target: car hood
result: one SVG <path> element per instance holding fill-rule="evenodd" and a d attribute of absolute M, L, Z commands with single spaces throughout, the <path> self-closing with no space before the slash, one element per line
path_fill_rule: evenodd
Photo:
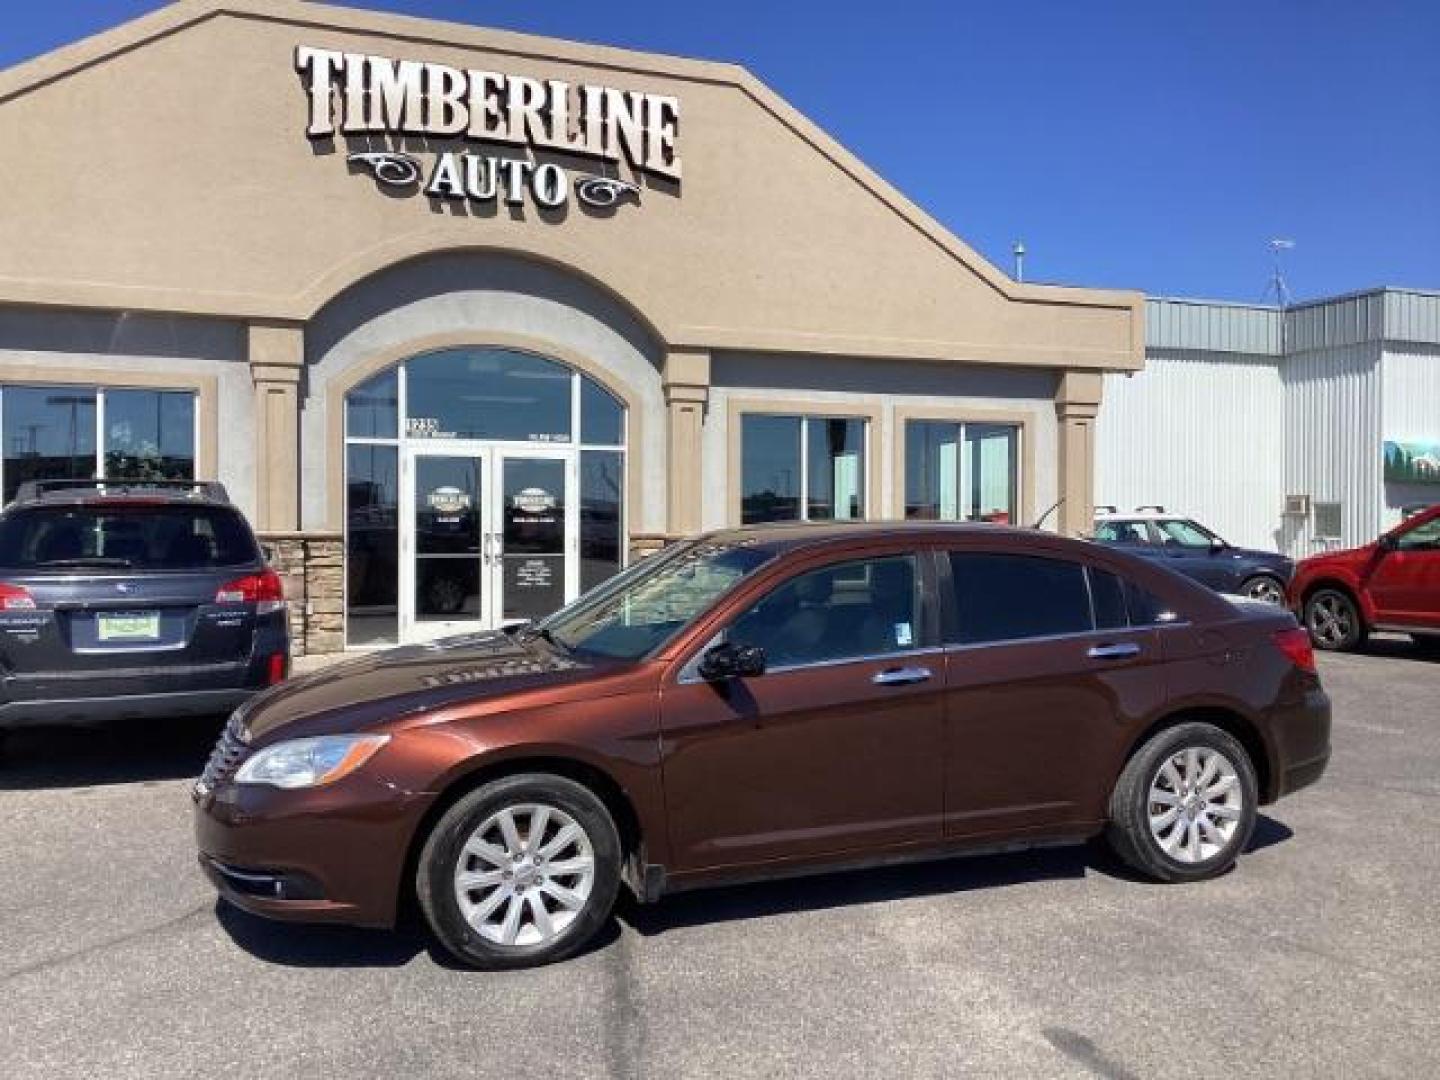
<path fill-rule="evenodd" d="M 241 707 L 238 717 L 252 746 L 300 736 L 361 731 L 411 715 L 430 712 L 446 706 L 556 685 L 584 683 L 618 666 L 612 662 L 598 664 L 573 658 L 539 640 L 498 631 L 442 639 L 432 643 L 389 649 L 342 662 L 280 684 Z"/>
<path fill-rule="evenodd" d="M 1376 542 L 1357 547 L 1328 551 L 1304 558 L 1298 565 L 1307 571 L 1334 565 L 1353 565 L 1363 563 L 1373 556 L 1377 548 Z"/>
<path fill-rule="evenodd" d="M 1227 549 L 1229 553 L 1258 564 L 1286 570 L 1293 567 L 1293 560 L 1286 556 L 1277 552 L 1237 547 L 1232 546 Z"/>

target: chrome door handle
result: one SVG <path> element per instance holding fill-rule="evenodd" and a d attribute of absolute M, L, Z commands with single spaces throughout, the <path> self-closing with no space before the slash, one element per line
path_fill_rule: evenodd
<path fill-rule="evenodd" d="M 928 668 L 916 666 L 886 669 L 873 676 L 872 683 L 879 685 L 905 685 L 927 681 L 932 677 L 932 673 Z"/>
<path fill-rule="evenodd" d="M 1097 645 L 1089 649 L 1087 654 L 1089 658 L 1111 660 L 1128 658 L 1138 656 L 1141 651 L 1140 645 L 1133 643 L 1120 643 L 1118 644 Z"/>

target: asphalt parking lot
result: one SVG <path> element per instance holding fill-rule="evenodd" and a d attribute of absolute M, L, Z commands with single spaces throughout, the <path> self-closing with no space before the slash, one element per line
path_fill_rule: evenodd
<path fill-rule="evenodd" d="M 1433 1076 L 1440 1047 L 1440 914 L 1440 708 L 1440 665 L 1411 656 L 1399 641 L 1380 641 L 1370 655 L 1321 658 L 1335 706 L 1334 763 L 1323 783 L 1264 811 L 1253 850 L 1232 875 L 1199 887 L 1163 887 L 1135 881 L 1098 847 L 982 858 L 676 896 L 653 908 L 627 907 L 598 948 L 561 966 L 513 974 L 478 974 L 448 967 L 415 928 L 391 933 L 267 924 L 219 904 L 193 864 L 188 789 L 220 721 L 28 734 L 15 738 L 0 769 L 0 1075 L 19 1077 L 421 1076 L 425 1077 L 1058 1076 Z"/>

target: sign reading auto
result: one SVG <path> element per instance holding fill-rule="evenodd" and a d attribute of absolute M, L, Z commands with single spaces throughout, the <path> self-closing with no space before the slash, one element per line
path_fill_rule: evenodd
<path fill-rule="evenodd" d="M 682 172 L 677 150 L 679 103 L 674 97 L 552 79 L 546 80 L 423 62 L 299 46 L 294 60 L 308 93 L 308 134 L 312 139 L 385 135 L 466 140 L 495 147 L 520 147 L 519 155 L 443 149 L 428 166 L 410 154 L 387 150 L 350 153 L 348 161 L 369 169 L 379 184 L 399 188 L 420 186 L 428 197 L 523 205 L 527 194 L 540 207 L 559 210 L 572 196 L 591 207 L 612 207 L 629 198 L 639 201 L 640 185 L 608 175 L 572 175 L 561 165 L 535 159 L 535 150 L 585 157 L 678 183 Z"/>

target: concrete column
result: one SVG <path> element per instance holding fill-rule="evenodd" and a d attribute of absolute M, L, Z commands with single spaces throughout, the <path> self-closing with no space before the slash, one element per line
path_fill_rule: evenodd
<path fill-rule="evenodd" d="M 255 390 L 256 485 L 256 528 L 261 531 L 293 531 L 299 528 L 300 492 L 299 457 L 299 387 L 304 361 L 304 337 L 301 323 L 254 322 L 249 325 L 249 358 Z"/>
<path fill-rule="evenodd" d="M 1066 535 L 1088 534 L 1092 529 L 1094 516 L 1095 462 L 1094 425 L 1100 405 L 1103 388 L 1103 377 L 1099 372 L 1067 371 L 1060 376 L 1055 395 L 1055 406 L 1057 414 L 1059 455 L 1058 494 L 1062 501 L 1058 510 L 1059 531 Z"/>
<path fill-rule="evenodd" d="M 701 437 L 710 384 L 710 353 L 703 351 L 681 350 L 669 352 L 665 358 L 662 381 L 666 402 L 667 432 L 667 532 L 672 535 L 685 535 L 697 532 L 701 527 L 703 490 Z"/>

